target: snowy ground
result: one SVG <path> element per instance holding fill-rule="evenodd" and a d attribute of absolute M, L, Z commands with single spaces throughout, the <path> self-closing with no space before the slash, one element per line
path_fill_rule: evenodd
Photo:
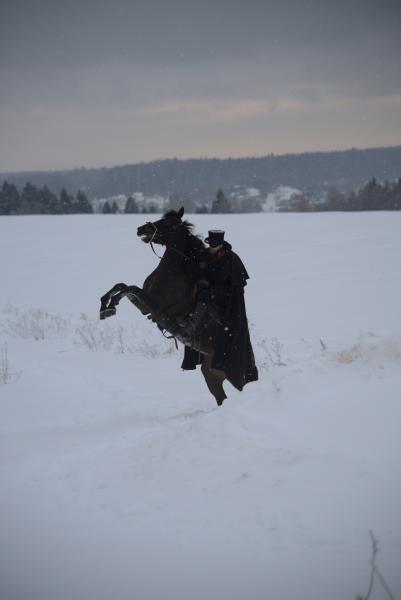
<path fill-rule="evenodd" d="M 276 214 L 191 217 L 199 232 L 222 226 L 252 275 L 245 295 L 261 380 L 239 393 L 226 383 L 229 398 L 222 408 L 216 408 L 199 372 L 180 372 L 182 349 L 178 352 L 128 301 L 120 305 L 117 316 L 103 323 L 97 320 L 98 298 L 117 281 L 140 284 L 158 260 L 136 237 L 136 227 L 145 220 L 142 216 L 0 217 L 0 425 L 1 439 L 0 462 L 0 600 L 104 600 L 191 599 L 248 600 L 351 599 L 368 591 L 371 549 L 369 529 L 379 540 L 378 566 L 396 597 L 401 597 L 401 317 L 401 213 L 368 213 L 364 214 Z M 377 580 L 371 598 L 388 598 Z"/>

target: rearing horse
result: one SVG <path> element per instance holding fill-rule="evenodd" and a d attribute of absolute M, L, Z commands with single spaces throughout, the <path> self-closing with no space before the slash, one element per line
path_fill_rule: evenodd
<path fill-rule="evenodd" d="M 196 281 L 200 278 L 198 264 L 199 258 L 205 248 L 203 242 L 192 233 L 193 225 L 187 221 L 181 221 L 185 210 L 182 208 L 178 211 L 170 210 L 158 221 L 148 222 L 137 229 L 137 235 L 146 243 L 164 245 L 166 249 L 157 267 L 145 280 L 142 288 L 121 283 L 117 284 L 101 298 L 100 318 L 104 319 L 117 313 L 115 308 L 125 295 L 142 313 L 155 321 L 160 329 L 168 332 L 184 344 L 202 354 L 201 369 L 208 387 L 220 407 L 226 397 L 223 386 L 223 381 L 228 378 L 225 372 L 211 367 L 215 343 L 221 331 L 222 321 L 216 309 L 209 307 L 199 333 L 194 335 L 186 324 L 194 306 Z"/>

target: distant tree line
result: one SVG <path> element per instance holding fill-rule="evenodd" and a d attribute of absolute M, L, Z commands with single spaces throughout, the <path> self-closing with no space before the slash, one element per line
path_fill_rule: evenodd
<path fill-rule="evenodd" d="M 401 210 L 401 178 L 393 182 L 381 183 L 374 178 L 359 190 L 345 195 L 332 187 L 323 200 L 317 200 L 305 193 L 297 194 L 287 201 L 281 203 L 277 210 L 281 212 L 363 211 L 380 210 Z M 59 195 L 50 191 L 47 186 L 38 188 L 28 182 L 20 193 L 14 184 L 5 181 L 0 189 L 0 215 L 45 214 L 64 214 L 93 213 L 93 207 L 83 191 L 78 191 L 75 196 L 62 189 Z M 123 213 L 127 214 L 144 213 L 158 213 L 183 206 L 187 213 L 206 213 L 219 214 L 258 212 L 262 210 L 261 197 L 238 197 L 234 195 L 228 197 L 220 187 L 211 205 L 199 204 L 190 196 L 182 197 L 175 193 L 169 196 L 165 202 L 139 202 L 131 195 L 124 204 L 106 200 L 100 209 L 103 214 Z"/>
<path fill-rule="evenodd" d="M 261 198 L 248 197 L 240 198 L 232 196 L 228 198 L 223 189 L 219 188 L 214 199 L 211 204 L 194 202 L 194 199 L 185 199 L 182 201 L 177 197 L 170 198 L 170 202 L 171 208 L 175 208 L 178 206 L 184 206 L 186 212 L 193 212 L 199 214 L 205 214 L 209 213 L 216 214 L 241 213 L 247 213 L 262 212 Z"/>
<path fill-rule="evenodd" d="M 63 214 L 94 213 L 93 207 L 83 191 L 78 191 L 75 196 L 68 193 L 64 187 L 58 195 L 50 191 L 46 185 L 39 189 L 28 181 L 20 193 L 16 186 L 5 181 L 0 189 L 0 215 L 47 214 Z M 187 213 L 209 213 L 225 213 L 236 212 L 222 189 L 219 189 L 210 208 L 206 205 L 198 205 L 189 197 L 180 198 L 177 194 L 171 194 L 162 210 L 176 209 L 183 205 Z M 141 206 L 131 195 L 126 202 L 123 210 L 116 201 L 105 201 L 101 209 L 102 214 L 114 214 L 123 212 L 127 214 L 144 213 L 160 213 L 160 206 L 153 202 L 146 203 Z"/>
<path fill-rule="evenodd" d="M 260 212 L 261 208 L 260 204 L 251 199 L 247 202 L 241 203 L 230 201 L 227 197 L 223 190 L 219 189 L 210 207 L 208 205 L 195 203 L 191 197 L 181 197 L 177 194 L 171 194 L 161 212 L 159 205 L 151 202 L 142 205 L 131 196 L 127 200 L 124 209 L 121 209 L 116 201 L 105 201 L 101 209 L 102 214 L 110 214 L 123 213 L 127 214 L 148 213 L 156 213 L 168 211 L 170 209 L 178 210 L 182 205 L 187 213 L 196 213 L 200 214 L 213 213 L 221 213 L 225 214 L 233 212 Z"/>
<path fill-rule="evenodd" d="M 392 183 L 387 181 L 383 183 L 378 182 L 376 178 L 372 178 L 366 185 L 359 190 L 348 194 L 340 193 L 337 189 L 333 188 L 328 192 L 326 198 L 320 202 L 316 202 L 312 198 L 305 194 L 300 194 L 292 198 L 290 202 L 280 207 L 278 212 L 313 212 L 336 211 L 368 211 L 391 210 L 401 210 L 401 178 Z"/>
<path fill-rule="evenodd" d="M 85 194 L 79 190 L 75 196 L 70 194 L 63 188 L 58 196 L 49 190 L 46 185 L 42 188 L 38 188 L 27 182 L 20 193 L 14 184 L 11 184 L 5 181 L 0 190 L 0 215 L 46 214 L 62 214 L 93 213 L 93 208 Z"/>

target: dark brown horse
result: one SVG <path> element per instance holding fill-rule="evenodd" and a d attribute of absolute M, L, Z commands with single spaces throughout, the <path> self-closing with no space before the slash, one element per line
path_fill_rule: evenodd
<path fill-rule="evenodd" d="M 145 280 L 142 288 L 127 285 L 123 283 L 117 284 L 101 298 L 100 318 L 104 319 L 116 313 L 116 306 L 125 295 L 142 313 L 152 319 L 163 332 L 167 332 L 202 355 L 201 369 L 209 389 L 220 406 L 226 397 L 222 384 L 227 377 L 225 372 L 211 367 L 215 343 L 221 333 L 222 321 L 217 311 L 213 307 L 209 307 L 199 333 L 194 336 L 189 325 L 190 314 L 194 306 L 196 283 L 199 278 L 199 260 L 204 250 L 204 243 L 192 233 L 193 227 L 189 222 L 181 220 L 185 210 L 182 208 L 178 211 L 170 210 L 159 221 L 149 222 L 138 228 L 137 233 L 144 243 L 164 245 L 166 249 L 157 267 Z"/>

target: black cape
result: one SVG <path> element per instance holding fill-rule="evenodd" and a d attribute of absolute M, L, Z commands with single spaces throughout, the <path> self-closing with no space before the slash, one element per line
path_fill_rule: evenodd
<path fill-rule="evenodd" d="M 231 251 L 231 245 L 225 242 L 227 257 L 231 262 L 230 293 L 229 298 L 223 318 L 223 323 L 213 357 L 212 368 L 225 371 L 227 378 L 234 387 L 241 391 L 245 384 L 258 379 L 258 372 L 255 363 L 254 355 L 250 339 L 244 297 L 244 288 L 247 283 L 249 276 L 239 256 Z M 201 354 L 186 345 L 182 367 L 185 370 L 195 369 L 197 364 L 201 364 Z"/>

